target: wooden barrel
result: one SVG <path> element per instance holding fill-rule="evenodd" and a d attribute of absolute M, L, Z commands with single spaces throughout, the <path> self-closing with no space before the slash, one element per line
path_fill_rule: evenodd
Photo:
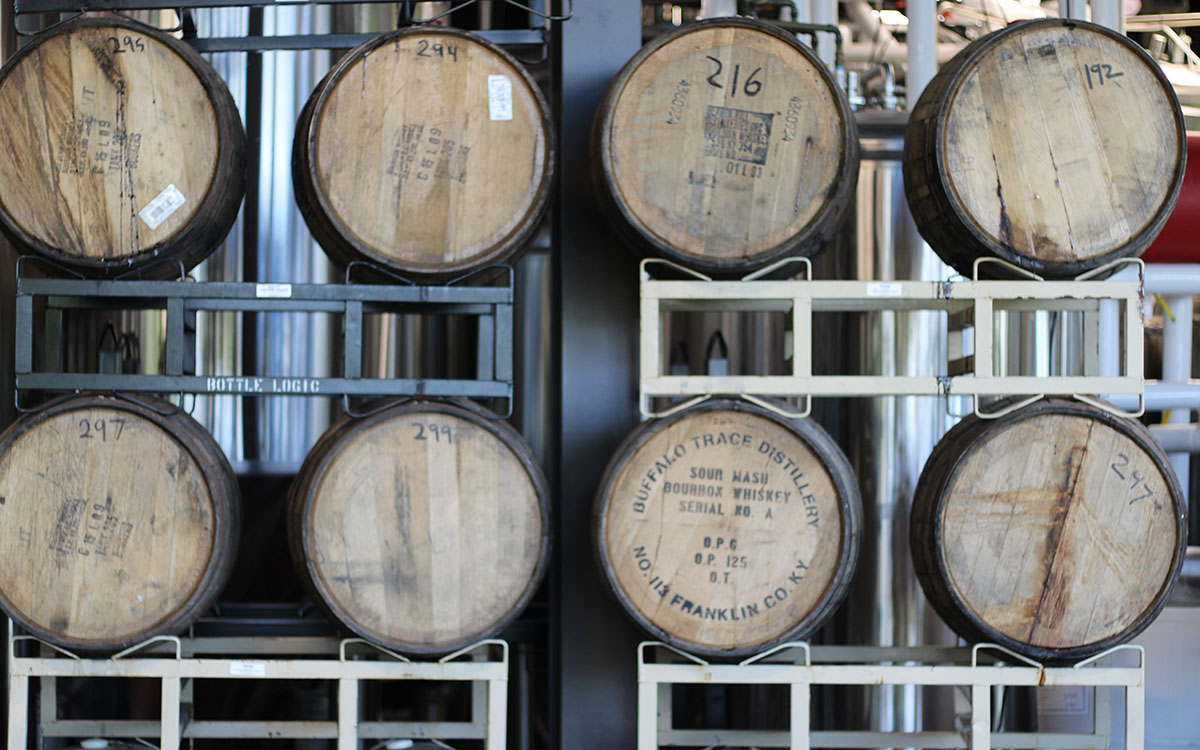
<path fill-rule="evenodd" d="M 1017 23 L 976 40 L 943 66 L 919 98 L 907 129 L 903 161 L 907 200 L 922 235 L 946 262 L 969 277 L 976 257 L 996 257 L 1047 277 L 1072 277 L 1121 257 L 1140 255 L 1158 234 L 1175 204 L 1184 176 L 1186 139 L 1183 118 L 1176 95 L 1156 62 L 1128 38 L 1098 25 L 1064 18 Z M 988 276 L 1004 275 L 995 264 L 985 264 L 981 271 Z"/>
<path fill-rule="evenodd" d="M 181 412 L 167 417 L 146 406 L 100 394 L 59 398 L 41 411 L 22 417 L 0 436 L 0 557 L 0 605 L 20 625 L 45 641 L 84 651 L 113 651 L 155 635 L 183 630 L 212 604 L 228 577 L 235 557 L 240 511 L 236 478 L 220 449 L 203 427 Z M 160 401 L 155 408 L 169 409 L 171 405 Z"/>
<path fill-rule="evenodd" d="M 290 493 L 288 516 L 289 545 L 295 565 L 320 607 L 349 630 L 380 645 L 420 656 L 448 652 L 498 633 L 519 614 L 536 591 L 548 565 L 549 527 L 546 481 L 530 449 L 512 427 L 452 405 L 416 401 L 331 427 L 308 455 Z"/>
<path fill-rule="evenodd" d="M 1043 661 L 1069 661 L 1083 658 L 1135 637 L 1161 610 L 1182 565 L 1186 544 L 1186 504 L 1163 450 L 1141 424 L 1074 401 L 1049 399 L 993 421 L 970 416 L 951 429 L 934 450 L 919 481 L 913 501 L 911 543 L 916 571 L 927 597 L 946 622 L 967 640 L 996 643 Z"/>
<path fill-rule="evenodd" d="M 366 42 L 344 56 L 316 88 L 300 115 L 294 140 L 293 177 L 298 204 L 312 233 L 333 261 L 342 265 L 363 259 L 415 277 L 440 278 L 513 258 L 536 229 L 547 206 L 555 164 L 553 137 L 546 101 L 534 80 L 513 57 L 484 39 L 464 31 L 424 26 L 387 33 Z"/>
<path fill-rule="evenodd" d="M 613 80 L 595 118 L 592 135 L 593 171 L 600 201 L 637 247 L 719 276 L 743 274 L 790 255 L 813 255 L 828 243 L 846 214 L 857 181 L 859 152 L 857 130 L 845 96 L 820 60 L 794 37 L 767 24 L 744 18 L 721 18 L 694 23 L 656 39 L 636 54 Z"/>
<path fill-rule="evenodd" d="M 810 420 L 786 421 L 768 411 L 739 401 L 714 400 L 638 427 L 623 443 L 605 471 L 595 506 L 595 537 L 600 565 L 618 599 L 635 621 L 660 639 L 697 654 L 720 657 L 746 656 L 814 631 L 834 612 L 845 596 L 858 558 L 862 510 L 857 485 L 846 457 L 823 429 Z"/>
<path fill-rule="evenodd" d="M 115 274 L 163 257 L 179 258 L 187 268 L 197 264 L 221 243 L 237 216 L 244 189 L 244 131 L 231 95 L 214 69 L 187 45 L 158 30 L 116 15 L 78 17 L 24 45 L 0 71 L 0 228 L 17 247 L 94 275 Z"/>

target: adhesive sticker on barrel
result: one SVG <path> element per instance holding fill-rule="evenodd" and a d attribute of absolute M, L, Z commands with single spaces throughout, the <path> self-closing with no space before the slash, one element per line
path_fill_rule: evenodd
<path fill-rule="evenodd" d="M 153 199 L 137 214 L 152 230 L 156 229 L 168 218 L 186 202 L 185 196 L 178 190 L 174 184 L 169 184 L 160 194 Z"/>
<path fill-rule="evenodd" d="M 493 121 L 511 121 L 513 117 L 512 92 L 512 83 L 508 76 L 502 75 L 488 75 L 488 90 L 489 118 Z"/>

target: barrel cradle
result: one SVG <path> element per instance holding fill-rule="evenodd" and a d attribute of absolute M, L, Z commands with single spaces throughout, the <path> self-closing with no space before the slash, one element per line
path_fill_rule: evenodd
<path fill-rule="evenodd" d="M 21 48 L 0 71 L 0 230 L 19 248 L 95 276 L 114 275 L 162 258 L 176 258 L 189 268 L 218 247 L 237 217 L 244 189 L 244 132 L 233 99 L 217 73 L 189 46 L 158 30 L 120 16 L 105 14 L 75 18 L 40 36 Z"/>
<path fill-rule="evenodd" d="M 857 181 L 859 149 L 853 115 L 842 91 L 817 56 L 791 36 L 766 23 L 743 18 L 720 18 L 690 24 L 649 43 L 628 62 L 612 82 L 594 120 L 592 137 L 593 173 L 598 199 L 633 246 L 709 273 L 728 276 L 744 274 L 791 255 L 812 256 L 830 242 L 846 214 Z"/>
<path fill-rule="evenodd" d="M 20 418 L 0 438 L 0 554 L 6 562 L 0 569 L 0 604 L 14 621 L 41 639 L 73 650 L 114 651 L 159 634 L 180 632 L 209 607 L 223 588 L 234 562 L 241 513 L 236 478 L 222 452 L 205 429 L 183 413 L 162 416 L 171 404 L 150 402 L 155 408 L 107 396 L 85 395 L 57 399 L 38 412 Z"/>
<path fill-rule="evenodd" d="M 402 274 L 440 280 L 516 257 L 536 229 L 548 205 L 555 164 L 554 140 L 547 104 L 535 81 L 513 57 L 481 37 L 462 31 L 424 26 L 382 34 L 351 51 L 323 79 L 301 112 L 293 145 L 293 178 L 298 204 L 314 237 L 336 264 L 369 261 Z"/>
<path fill-rule="evenodd" d="M 634 620 L 657 638 L 695 653 L 722 658 L 749 655 L 814 631 L 836 610 L 846 593 L 857 562 L 861 529 L 861 500 L 848 461 L 825 431 L 809 420 L 786 421 L 768 411 L 739 401 L 717 400 L 638 427 L 622 444 L 604 474 L 595 505 L 594 534 L 599 564 L 617 598 Z"/>
<path fill-rule="evenodd" d="M 915 570 L 928 599 L 946 622 L 967 640 L 997 643 L 1042 661 L 1080 660 L 1135 637 L 1158 615 L 1180 570 L 1186 546 L 1186 507 L 1177 481 L 1161 449 L 1142 425 L 1077 402 L 1049 399 L 993 421 L 970 416 L 947 433 L 927 462 L 915 492 L 910 529 Z"/>
<path fill-rule="evenodd" d="M 497 633 L 520 614 L 534 594 L 548 566 L 549 524 L 546 481 L 528 446 L 510 426 L 455 406 L 432 402 L 413 402 L 358 420 L 348 420 L 328 431 L 311 451 L 293 485 L 289 498 L 288 535 L 293 560 L 319 607 L 349 630 L 380 645 L 418 655 L 447 653 Z"/>
<path fill-rule="evenodd" d="M 971 277 L 976 257 L 994 257 L 1047 277 L 1069 279 L 1120 258 L 1139 256 L 1160 232 L 1176 202 L 1185 172 L 1186 148 L 1184 121 L 1175 92 L 1155 61 L 1130 39 L 1098 25 L 1064 18 L 1017 23 L 976 40 L 940 69 L 914 106 L 906 135 L 903 164 L 907 201 L 921 234 L 946 263 Z M 995 264 L 983 264 L 981 275 L 1005 275 Z"/>

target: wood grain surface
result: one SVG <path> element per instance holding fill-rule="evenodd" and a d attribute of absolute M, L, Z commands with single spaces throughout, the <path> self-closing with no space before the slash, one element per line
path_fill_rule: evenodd
<path fill-rule="evenodd" d="M 597 536 L 600 561 L 621 602 L 640 623 L 671 642 L 698 653 L 727 656 L 752 653 L 815 628 L 836 608 L 852 573 L 857 554 L 859 500 L 846 460 L 819 428 L 807 423 L 801 432 L 763 412 L 725 402 L 645 425 L 618 452 L 607 472 L 597 503 Z"/>
<path fill-rule="evenodd" d="M 238 211 L 243 177 L 242 130 L 230 96 L 215 73 L 197 54 L 163 33 L 124 19 L 90 17 L 78 19 L 28 45 L 4 68 L 0 82 L 0 216 L 8 233 L 23 247 L 84 268 L 123 268 L 164 252 L 178 251 L 190 266 L 218 244 Z"/>
<path fill-rule="evenodd" d="M 959 446 L 939 449 L 922 479 L 914 506 L 914 537 L 925 549 L 927 563 L 918 566 L 924 584 L 931 574 L 938 579 L 930 598 L 938 605 L 961 610 L 985 639 L 997 638 L 1039 658 L 1067 653 L 1082 657 L 1087 649 L 1105 647 L 1126 639 L 1149 623 L 1175 578 L 1181 559 L 1184 511 L 1178 487 L 1158 447 L 1142 441 L 1153 438 L 1073 405 L 1063 409 L 1050 404 L 1032 415 L 999 425 L 974 423 L 947 436 Z"/>
<path fill-rule="evenodd" d="M 909 136 L 914 142 L 931 141 L 922 131 L 933 127 L 931 150 L 906 145 L 907 157 L 926 160 L 905 172 L 911 203 L 928 203 L 936 192 L 949 202 L 950 216 L 941 216 L 930 206 L 914 210 L 918 223 L 936 249 L 962 271 L 989 248 L 1003 258 L 1052 275 L 1074 274 L 1114 257 L 1139 254 L 1149 244 L 1174 205 L 1180 185 L 1185 155 L 1182 119 L 1177 99 L 1156 63 L 1129 40 L 1089 24 L 1056 20 L 1017 24 L 979 41 L 946 67 L 924 96 L 929 106 L 916 108 Z M 954 239 L 938 237 L 938 221 L 963 222 L 963 230 L 978 237 L 973 245 L 954 246 Z M 914 170 L 937 173 L 917 179 Z"/>
<path fill-rule="evenodd" d="M 544 478 L 515 432 L 454 407 L 426 404 L 396 408 L 377 417 L 336 427 L 313 450 L 294 487 L 290 514 L 293 557 L 328 610 L 350 629 L 378 643 L 413 653 L 446 652 L 488 636 L 516 616 L 535 590 L 545 569 L 548 553 L 548 528 Z"/>
<path fill-rule="evenodd" d="M 425 27 L 390 33 L 361 45 L 334 68 L 314 93 L 296 131 L 294 176 L 301 206 L 321 245 L 341 264 L 363 257 L 406 273 L 443 274 L 502 260 L 516 252 L 534 229 L 546 206 L 554 163 L 547 105 L 533 80 L 511 56 L 477 36 L 463 32 Z"/>
<path fill-rule="evenodd" d="M 857 176 L 857 133 L 843 96 L 817 58 L 792 37 L 749 19 L 719 19 L 683 28 L 645 47 L 616 77 L 595 120 L 601 192 L 645 244 L 705 270 L 747 270 L 791 252 L 809 255 L 820 249 L 840 219 Z"/>
<path fill-rule="evenodd" d="M 68 400 L 44 412 L 18 421 L 0 440 L 0 552 L 6 563 L 0 567 L 0 601 L 18 622 L 53 642 L 84 649 L 117 648 L 160 632 L 180 629 L 215 597 L 232 563 L 236 500 L 232 471 L 197 438 L 202 429 L 193 423 L 177 431 L 168 428 L 189 418 L 181 414 L 169 421 L 111 399 L 87 396 Z"/>

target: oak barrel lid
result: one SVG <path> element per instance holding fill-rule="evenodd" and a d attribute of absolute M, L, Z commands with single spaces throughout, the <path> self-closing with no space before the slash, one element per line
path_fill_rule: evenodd
<path fill-rule="evenodd" d="M 649 43 L 630 60 L 612 82 L 593 123 L 593 168 L 601 201 L 639 246 L 702 270 L 724 274 L 744 273 L 792 254 L 813 255 L 829 241 L 848 208 L 858 174 L 858 137 L 853 115 L 843 93 L 816 55 L 788 34 L 764 22 L 743 18 L 719 18 L 688 24 Z"/>
<path fill-rule="evenodd" d="M 912 533 L 915 563 L 923 586 L 940 614 L 964 637 L 998 643 L 1036 658 L 1055 660 L 1083 658 L 1134 637 L 1152 621 L 1164 604 L 1182 563 L 1186 542 L 1186 511 L 1179 485 L 1161 449 L 1141 424 L 1077 402 L 1051 398 L 991 422 L 969 417 L 945 435 L 922 475 L 914 501 Z"/>
<path fill-rule="evenodd" d="M 297 125 L 293 155 L 293 177 L 298 201 L 312 232 L 332 259 L 344 266 L 354 260 L 369 260 L 405 274 L 432 276 L 455 274 L 513 257 L 534 232 L 548 204 L 555 160 L 548 106 L 537 84 L 519 62 L 499 47 L 478 36 L 459 30 L 423 26 L 384 33 L 352 50 L 328 74 L 308 101 Z"/>
<path fill-rule="evenodd" d="M 328 431 L 309 454 L 292 488 L 289 504 L 289 544 L 294 561 L 322 608 L 348 629 L 376 643 L 413 654 L 447 653 L 501 631 L 528 604 L 545 573 L 549 551 L 549 523 L 546 480 L 527 446 L 513 428 L 453 405 L 420 401 L 398 406 L 359 420 L 347 420 Z"/>
<path fill-rule="evenodd" d="M 595 506 L 595 541 L 601 568 L 621 604 L 637 623 L 659 638 L 694 653 L 723 658 L 748 655 L 815 630 L 833 613 L 845 594 L 857 561 L 861 526 L 861 500 L 847 460 L 827 434 L 810 420 L 786 421 L 768 411 L 741 401 L 715 400 L 639 426 L 620 446 L 602 478 Z"/>
<path fill-rule="evenodd" d="M 909 202 L 921 231 L 940 254 L 961 272 L 970 274 L 975 255 L 989 254 L 1046 276 L 1071 277 L 1120 257 L 1139 255 L 1160 231 L 1175 204 L 1183 180 L 1186 153 L 1184 122 L 1176 94 L 1157 63 L 1135 42 L 1102 26 L 1066 18 L 1019 22 L 975 41 L 947 64 L 918 100 L 905 145 L 905 173 Z"/>
<path fill-rule="evenodd" d="M 80 650 L 116 650 L 154 635 L 183 629 L 215 600 L 232 567 L 239 517 L 236 481 L 230 466 L 205 430 L 181 412 L 168 417 L 142 405 L 99 394 L 59 398 L 38 412 L 22 417 L 0 436 L 0 554 L 6 562 L 0 569 L 0 605 L 22 626 L 45 641 Z"/>
<path fill-rule="evenodd" d="M 152 27 L 115 15 L 76 17 L 23 46 L 0 70 L 0 228 L 19 247 L 94 274 L 123 271 L 162 256 L 176 256 L 190 268 L 218 245 L 236 218 L 244 185 L 244 133 L 231 95 L 212 67 L 187 45 Z"/>

